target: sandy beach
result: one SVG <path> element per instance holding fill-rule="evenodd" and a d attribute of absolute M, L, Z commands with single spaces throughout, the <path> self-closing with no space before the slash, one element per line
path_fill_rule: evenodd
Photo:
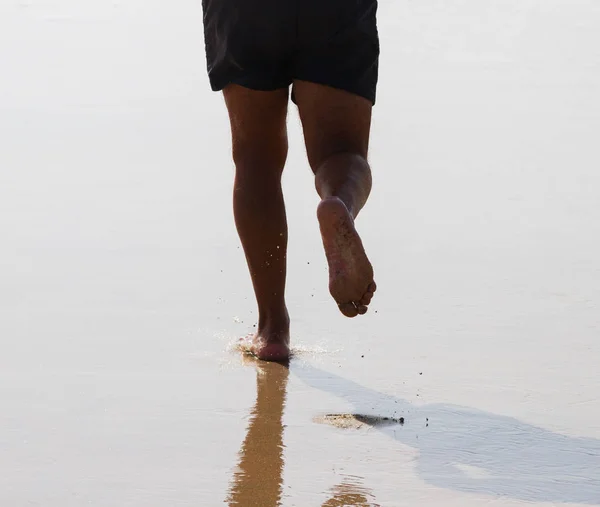
<path fill-rule="evenodd" d="M 236 341 L 252 331 L 257 318 L 251 285 L 232 217 L 229 125 L 221 95 L 211 93 L 205 71 L 201 2 L 17 0 L 0 3 L 0 464 L 0 505 L 8 507 L 367 506 L 396 507 L 495 507 L 600 505 L 600 30 L 600 5 L 592 0 L 380 2 L 381 71 L 370 146 L 375 188 L 357 223 L 375 269 L 378 291 L 366 316 L 351 320 L 340 315 L 327 290 L 327 272 L 315 211 L 318 200 L 306 160 L 296 108 L 289 110 L 290 152 L 284 179 L 289 221 L 288 294 L 294 356 L 289 366 L 259 363 L 240 354 Z"/>

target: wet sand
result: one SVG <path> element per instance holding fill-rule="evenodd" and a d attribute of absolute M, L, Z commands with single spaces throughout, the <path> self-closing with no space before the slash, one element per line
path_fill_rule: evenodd
<path fill-rule="evenodd" d="M 0 259 L 0 506 L 173 506 L 445 506 L 600 505 L 600 308 L 600 150 L 597 139 L 600 128 L 600 8 L 592 1 L 519 2 L 381 3 L 381 83 L 374 119 L 371 161 L 375 172 L 373 196 L 357 222 L 377 274 L 378 291 L 368 315 L 352 321 L 342 317 L 327 294 L 326 266 L 314 212 L 317 200 L 304 155 L 295 109 L 290 116 L 291 147 L 285 179 L 290 227 L 288 297 L 295 354 L 289 366 L 260 364 L 238 353 L 236 339 L 252 331 L 256 316 L 250 285 L 233 223 L 230 201 L 233 172 L 229 154 L 229 128 L 221 98 L 210 92 L 205 78 L 200 3 L 184 1 L 173 6 L 150 1 L 31 1 L 0 5 Z"/>

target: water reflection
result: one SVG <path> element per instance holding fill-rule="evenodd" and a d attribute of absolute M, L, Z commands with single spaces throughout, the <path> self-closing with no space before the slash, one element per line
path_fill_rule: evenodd
<path fill-rule="evenodd" d="M 275 507 L 281 505 L 283 471 L 284 465 L 283 424 L 282 420 L 286 397 L 287 383 L 289 372 L 287 365 L 272 363 L 256 364 L 257 378 L 257 394 L 246 436 L 240 449 L 238 467 L 234 475 L 228 499 L 229 506 L 247 506 Z"/>
<path fill-rule="evenodd" d="M 362 486 L 362 479 L 358 477 L 347 477 L 343 482 L 332 489 L 333 496 L 322 505 L 322 507 L 381 507 L 373 501 L 373 495 L 368 489 Z"/>
<path fill-rule="evenodd" d="M 289 369 L 287 365 L 272 363 L 260 363 L 249 359 L 256 368 L 257 393 L 255 405 L 252 410 L 246 436 L 240 449 L 238 466 L 234 473 L 227 501 L 229 506 L 242 506 L 279 507 L 282 503 L 284 460 L 283 425 L 283 416 L 286 400 Z M 362 485 L 360 477 L 346 476 L 342 483 L 333 488 L 328 499 L 323 503 L 321 507 L 340 507 L 344 506 L 367 507 L 380 507 L 372 501 L 373 494 Z"/>
<path fill-rule="evenodd" d="M 305 364 L 294 368 L 294 373 L 312 386 L 335 394 L 353 403 L 356 413 L 366 413 L 370 407 L 377 406 L 387 414 L 406 415 L 406 425 L 398 426 L 372 424 L 374 428 L 405 445 L 418 449 L 420 454 L 416 464 L 416 471 L 424 481 L 434 486 L 464 492 L 506 497 L 533 502 L 598 504 L 600 497 L 600 441 L 596 439 L 561 435 L 525 423 L 516 419 L 463 407 L 439 404 L 416 406 L 401 398 L 369 389 L 352 381 Z M 289 371 L 286 365 L 256 363 L 257 395 L 245 438 L 240 449 L 238 467 L 233 476 L 228 498 L 229 506 L 244 506 L 277 507 L 282 505 L 284 460 L 283 421 Z M 361 483 L 360 479 L 346 477 L 341 484 L 332 489 L 322 507 L 339 507 L 349 505 L 364 507 L 376 507 L 372 495 Z"/>

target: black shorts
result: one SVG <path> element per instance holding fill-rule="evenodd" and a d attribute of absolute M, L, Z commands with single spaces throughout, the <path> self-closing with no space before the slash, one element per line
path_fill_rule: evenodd
<path fill-rule="evenodd" d="M 208 75 L 212 89 L 217 92 L 232 83 L 256 90 L 268 91 L 287 87 L 296 79 L 322 84 L 347 91 L 366 98 L 374 103 L 378 76 L 379 42 L 376 19 L 377 0 L 203 0 L 204 28 Z"/>

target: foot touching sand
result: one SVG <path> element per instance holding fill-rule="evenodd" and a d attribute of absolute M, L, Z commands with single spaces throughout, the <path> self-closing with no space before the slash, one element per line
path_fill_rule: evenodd
<path fill-rule="evenodd" d="M 267 324 L 256 333 L 240 340 L 240 346 L 244 352 L 264 361 L 283 362 L 287 361 L 290 356 L 290 347 L 289 318 L 285 318 L 278 326 L 271 326 Z"/>
<path fill-rule="evenodd" d="M 337 196 L 322 200 L 318 207 L 317 213 L 326 256 L 329 267 L 329 285 L 330 293 L 337 303 L 340 310 L 346 317 L 353 317 L 366 313 L 376 288 L 372 266 L 366 255 L 362 242 L 355 228 L 352 216 L 343 202 Z"/>

